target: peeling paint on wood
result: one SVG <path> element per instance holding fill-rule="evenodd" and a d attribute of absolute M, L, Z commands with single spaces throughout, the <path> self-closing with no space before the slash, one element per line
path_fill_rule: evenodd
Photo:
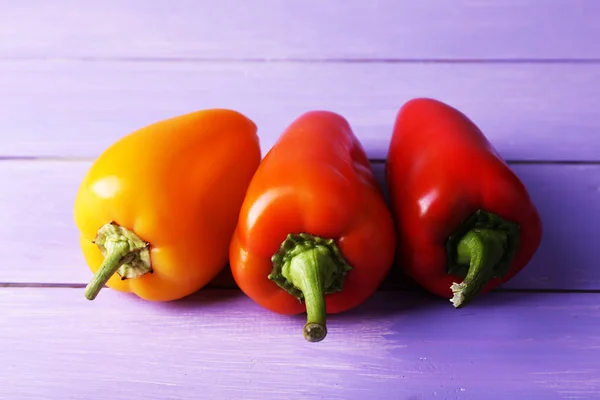
<path fill-rule="evenodd" d="M 119 58 L 188 59 L 350 59 L 476 59 L 528 59 L 532 60 L 589 59 L 600 58 L 600 50 L 596 40 L 600 35 L 600 10 L 596 0 L 508 0 L 494 2 L 479 0 L 421 0 L 417 1 L 379 0 L 375 1 L 355 0 L 249 0 L 241 2 L 234 0 L 179 0 L 175 2 L 164 0 L 107 0 L 100 3 L 83 2 L 72 0 L 56 0 L 50 4 L 43 0 L 24 0 L 19 3 L 3 0 L 0 18 L 0 57 Z"/>
<path fill-rule="evenodd" d="M 0 364 L 0 397 L 8 399 L 64 398 L 66 393 L 77 399 L 156 399 L 209 398 L 280 399 L 285 398 L 366 399 L 535 399 L 592 398 L 600 392 L 600 337 L 597 330 L 600 318 L 597 294 L 490 294 L 462 310 L 454 310 L 447 301 L 416 293 L 380 292 L 357 310 L 329 317 L 329 336 L 317 345 L 305 341 L 301 334 L 303 316 L 289 317 L 276 315 L 260 308 L 239 292 L 231 291 L 218 292 L 207 291 L 175 303 L 154 304 L 108 290 L 92 302 L 85 300 L 82 289 L 1 289 L 0 293 L 2 360 Z"/>
<path fill-rule="evenodd" d="M 108 0 L 98 4 L 71 0 L 0 2 L 0 330 L 0 399 L 286 399 L 509 399 L 542 400 L 599 398 L 600 388 L 600 272 L 599 268 L 600 122 L 598 111 L 600 100 L 600 8 L 594 0 L 507 0 L 502 2 L 429 0 L 417 1 L 314 0 L 176 1 Z M 282 130 L 299 114 L 310 109 L 330 109 L 347 117 L 372 159 L 384 159 L 394 116 L 403 102 L 415 96 L 436 97 L 461 109 L 479 125 L 529 188 L 544 220 L 544 240 L 529 266 L 499 292 L 487 294 L 463 310 L 454 310 L 448 302 L 399 285 L 386 285 L 358 310 L 330 317 L 328 339 L 316 345 L 305 342 L 300 333 L 303 317 L 282 317 L 263 310 L 238 291 L 205 290 L 179 302 L 156 305 L 106 289 L 92 304 L 82 294 L 90 274 L 79 252 L 71 211 L 75 190 L 91 159 L 120 136 L 153 121 L 200 108 L 227 107 L 241 110 L 258 123 L 263 150 L 268 150 Z M 231 286 L 231 278 L 226 272 L 212 286 Z M 381 184 L 384 166 L 373 164 Z"/>
<path fill-rule="evenodd" d="M 593 65 L 536 64 L 530 65 L 510 64 L 476 65 L 448 64 L 361 64 L 181 63 L 41 62 L 0 62 L 0 129 L 2 136 L 0 155 L 80 157 L 94 157 L 116 140 L 134 130 L 159 120 L 202 108 L 227 107 L 243 112 L 257 123 L 263 154 L 267 151 L 286 127 L 302 113 L 315 109 L 326 109 L 340 113 L 347 118 L 371 158 L 385 159 L 396 112 L 409 98 L 425 96 L 437 98 L 459 108 L 477 123 L 505 158 L 516 160 L 591 160 L 600 161 L 600 141 L 595 140 L 600 124 L 597 112 L 600 101 L 600 67 Z"/>

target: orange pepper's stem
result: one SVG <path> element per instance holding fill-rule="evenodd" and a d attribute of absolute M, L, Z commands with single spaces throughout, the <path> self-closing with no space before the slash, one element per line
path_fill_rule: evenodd
<path fill-rule="evenodd" d="M 84 294 L 88 300 L 93 300 L 102 288 L 116 272 L 120 274 L 122 280 L 136 278 L 152 271 L 148 247 L 149 245 L 132 232 L 112 222 L 101 227 L 94 242 L 96 243 L 105 258 L 89 284 L 86 286 Z"/>
<path fill-rule="evenodd" d="M 268 276 L 271 280 L 306 304 L 307 322 L 303 329 L 304 338 L 311 342 L 317 342 L 323 340 L 327 334 L 326 321 L 326 308 L 325 295 L 342 290 L 345 275 L 352 268 L 344 259 L 333 239 L 326 239 L 306 234 L 289 235 L 273 258 L 273 272 Z"/>

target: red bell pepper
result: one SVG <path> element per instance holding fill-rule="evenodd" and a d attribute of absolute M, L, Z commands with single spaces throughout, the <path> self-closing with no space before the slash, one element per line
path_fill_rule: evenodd
<path fill-rule="evenodd" d="M 297 314 L 307 311 L 307 322 L 303 331 L 304 337 L 311 342 L 321 341 L 326 335 L 326 313 L 338 313 L 358 306 L 375 292 L 392 266 L 395 246 L 395 234 L 391 213 L 385 202 L 381 189 L 373 176 L 369 161 L 362 147 L 345 119 L 339 115 L 328 111 L 312 111 L 302 115 L 290 125 L 263 159 L 248 188 L 230 248 L 230 263 L 234 279 L 243 292 L 263 307 L 280 314 Z"/>
<path fill-rule="evenodd" d="M 450 299 L 456 308 L 463 307 L 476 296 L 486 292 L 511 279 L 529 262 L 539 246 L 542 235 L 541 219 L 525 187 L 476 125 L 460 111 L 435 99 L 416 98 L 403 105 L 396 118 L 386 163 L 386 176 L 398 238 L 397 260 L 403 270 L 421 286 L 432 293 Z"/>

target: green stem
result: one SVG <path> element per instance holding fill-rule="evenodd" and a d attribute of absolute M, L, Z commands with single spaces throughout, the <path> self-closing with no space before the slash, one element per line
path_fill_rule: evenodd
<path fill-rule="evenodd" d="M 282 272 L 283 276 L 303 293 L 307 314 L 307 322 L 304 327 L 303 333 L 305 338 L 309 341 L 313 342 L 322 340 L 326 335 L 327 331 L 326 326 L 326 311 L 324 289 L 324 282 L 327 271 L 335 267 L 326 247 L 320 246 L 305 251 L 292 258 L 287 268 L 284 268 Z"/>
<path fill-rule="evenodd" d="M 273 257 L 273 271 L 268 277 L 282 288 L 306 303 L 307 321 L 303 329 L 303 335 L 307 341 L 316 342 L 323 340 L 327 334 L 326 319 L 326 302 L 324 297 L 328 294 L 343 290 L 343 283 L 346 274 L 351 268 L 344 259 L 333 239 L 326 239 L 306 234 L 290 235 L 282 244 L 280 249 Z"/>
<path fill-rule="evenodd" d="M 461 283 L 452 283 L 451 288 L 454 296 L 450 301 L 458 308 L 463 307 L 471 301 L 491 279 L 496 278 L 502 279 L 509 271 L 515 254 L 519 246 L 521 233 L 521 227 L 516 223 L 505 219 L 496 214 L 481 209 L 476 211 L 464 221 L 447 240 L 446 244 L 447 264 L 447 273 L 464 279 Z"/>
<path fill-rule="evenodd" d="M 451 301 L 456 308 L 462 308 L 471 301 L 495 275 L 497 265 L 504 256 L 507 242 L 507 233 L 500 230 L 481 228 L 476 228 L 466 233 L 459 242 L 457 248 L 458 263 L 469 265 L 468 273 L 464 279 L 460 284 L 453 283 L 451 288 L 454 295 Z"/>
<path fill-rule="evenodd" d="M 115 273 L 119 274 L 122 280 L 129 279 L 135 279 L 147 273 L 152 273 L 149 250 L 149 244 L 145 242 L 131 231 L 112 222 L 101 227 L 94 242 L 105 257 L 101 265 L 85 289 L 85 297 L 89 300 L 95 299 L 99 292 Z"/>
<path fill-rule="evenodd" d="M 117 271 L 122 265 L 130 261 L 131 257 L 128 244 L 125 242 L 119 242 L 114 244 L 114 245 L 109 253 L 105 258 L 101 265 L 85 289 L 85 297 L 89 300 L 94 300 L 100 290 Z"/>

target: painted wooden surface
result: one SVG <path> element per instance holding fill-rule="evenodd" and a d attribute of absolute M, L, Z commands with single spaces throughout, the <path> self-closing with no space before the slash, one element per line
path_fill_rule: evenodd
<path fill-rule="evenodd" d="M 281 317 L 260 309 L 237 291 L 204 293 L 170 305 L 151 304 L 112 292 L 103 292 L 92 305 L 76 289 L 5 289 L 0 292 L 0 309 L 5 310 L 0 328 L 0 339 L 9 351 L 0 362 L 0 396 L 5 399 L 39 399 L 53 393 L 80 399 L 202 399 L 231 398 L 251 399 L 314 398 L 349 400 L 358 399 L 521 399 L 542 400 L 596 398 L 600 392 L 598 375 L 600 307 L 597 294 L 539 294 L 505 293 L 487 297 L 468 310 L 453 310 L 447 303 L 421 294 L 381 292 L 353 312 L 329 317 L 329 334 L 325 341 L 315 344 L 306 343 L 301 335 L 302 317 Z M 13 326 L 29 326 L 27 330 L 16 331 Z"/>
<path fill-rule="evenodd" d="M 59 0 L 49 3 L 43 0 L 26 0 L 18 2 L 2 0 L 0 18 L 0 57 L 44 58 L 49 57 L 111 58 L 278 59 L 501 59 L 516 60 L 527 59 L 600 59 L 600 48 L 594 38 L 600 37 L 600 11 L 596 0 L 509 0 L 495 1 L 473 0 L 368 1 L 360 0 L 254 0 L 250 1 L 170 0 L 110 0 L 99 3 L 82 3 L 76 0 Z"/>
<path fill-rule="evenodd" d="M 59 0 L 0 1 L 0 326 L 0 399 L 286 399 L 509 399 L 538 400 L 600 398 L 600 268 L 600 206 L 600 5 L 596 0 L 414 1 L 317 0 L 175 1 L 110 0 L 100 3 Z M 257 122 L 264 153 L 289 122 L 308 109 L 330 109 L 347 117 L 372 159 L 374 171 L 383 187 L 383 164 L 395 114 L 404 101 L 417 96 L 431 96 L 454 105 L 473 118 L 527 186 L 544 220 L 544 241 L 530 264 L 512 281 L 461 310 L 397 279 L 402 276 L 394 271 L 378 293 L 356 310 L 329 318 L 329 335 L 322 343 L 308 344 L 299 334 L 304 316 L 282 317 L 263 310 L 237 290 L 226 270 L 207 290 L 171 304 L 153 304 L 105 289 L 93 303 L 84 299 L 83 287 L 91 276 L 80 254 L 71 210 L 76 188 L 87 167 L 106 146 L 130 131 L 157 120 L 200 108 L 227 107 L 241 111 Z"/>
<path fill-rule="evenodd" d="M 0 117 L 0 130 L 6 135 L 0 148 L 0 155 L 94 157 L 116 139 L 139 127 L 163 118 L 201 108 L 224 107 L 234 108 L 244 113 L 259 125 L 262 150 L 266 152 L 289 122 L 308 109 L 327 109 L 341 113 L 347 118 L 372 158 L 385 158 L 393 121 L 399 107 L 411 97 L 430 96 L 448 102 L 464 111 L 479 125 L 505 158 L 513 160 L 600 160 L 598 101 L 598 83 L 600 79 L 600 64 L 461 64 L 443 63 L 427 64 L 395 63 L 359 64 L 252 63 L 134 62 L 28 61 L 0 61 L 0 91 L 3 107 Z"/>

